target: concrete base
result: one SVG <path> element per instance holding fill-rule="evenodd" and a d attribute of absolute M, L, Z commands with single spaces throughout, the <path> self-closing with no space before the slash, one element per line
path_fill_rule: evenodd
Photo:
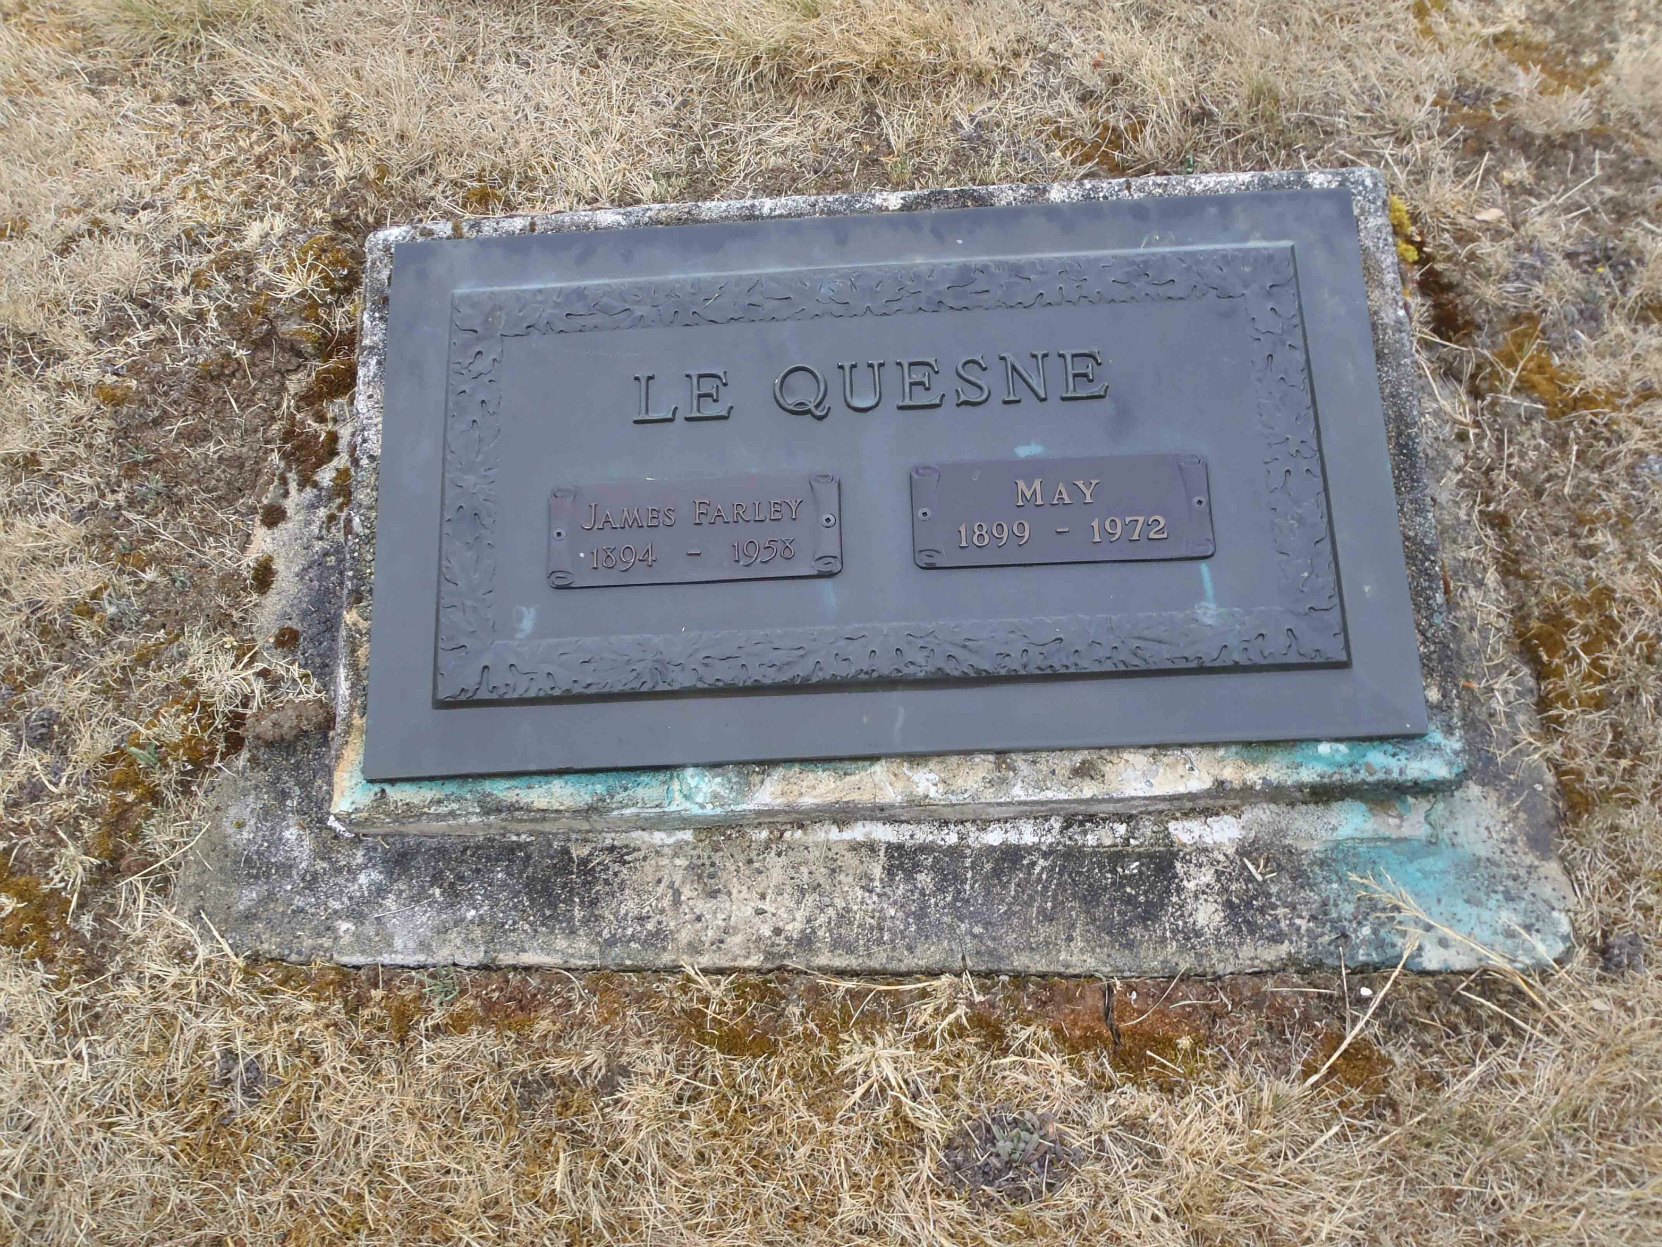
<path fill-rule="evenodd" d="M 354 503 L 340 525 L 329 522 L 322 499 L 294 498 L 284 527 L 264 537 L 279 569 L 264 623 L 300 628 L 307 665 L 336 675 L 337 732 L 247 754 L 215 789 L 212 822 L 187 867 L 181 901 L 242 951 L 302 960 L 635 967 L 796 965 L 849 971 L 1224 972 L 1305 963 L 1393 963 L 1410 942 L 1421 969 L 1482 965 L 1486 950 L 1521 966 L 1553 959 L 1569 947 L 1568 887 L 1551 854 L 1552 812 L 1546 777 L 1522 763 L 1461 676 L 1490 642 L 1443 601 L 1444 576 L 1475 577 L 1477 543 L 1456 508 L 1438 509 L 1415 390 L 1417 380 L 1382 183 L 1374 171 L 1131 180 L 1127 181 L 659 207 L 386 230 L 370 240 L 359 383 L 349 439 Z M 409 239 L 806 215 L 839 215 L 1087 198 L 1111 198 L 1342 186 L 1356 204 L 1432 725 L 1426 736 L 1401 740 L 1077 751 L 369 784 L 361 760 L 386 288 L 392 246 Z"/>

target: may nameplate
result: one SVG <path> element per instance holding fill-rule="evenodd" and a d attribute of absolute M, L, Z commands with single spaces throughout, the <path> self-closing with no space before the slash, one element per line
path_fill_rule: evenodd
<path fill-rule="evenodd" d="M 649 480 L 558 487 L 551 493 L 548 579 L 551 588 L 674 584 L 834 575 L 842 568 L 837 479 L 833 474 L 740 476 L 697 481 Z"/>
<path fill-rule="evenodd" d="M 1199 455 L 1140 455 L 1047 460 L 1005 460 L 921 465 L 911 471 L 911 498 L 915 562 L 922 568 L 990 567 L 1064 563 L 1118 562 L 1206 558 L 1214 553 L 1206 463 Z"/>
<path fill-rule="evenodd" d="M 623 227 L 604 213 L 495 237 L 398 240 L 387 295 L 365 775 L 372 779 L 998 750 L 1406 735 L 1425 730 L 1426 714 L 1356 226 L 1347 190 L 1073 202 L 747 219 Z"/>

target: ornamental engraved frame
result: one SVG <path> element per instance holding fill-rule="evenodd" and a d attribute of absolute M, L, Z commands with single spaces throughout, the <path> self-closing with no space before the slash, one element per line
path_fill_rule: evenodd
<path fill-rule="evenodd" d="M 1335 666 L 1349 661 L 1292 246 L 1268 243 L 1178 250 L 1080 253 L 1066 256 L 895 264 L 616 281 L 463 292 L 452 296 L 446 398 L 434 701 L 436 705 L 735 688 L 1223 668 Z M 958 621 L 928 621 L 527 640 L 498 639 L 494 609 L 503 339 L 525 335 L 976 310 L 1175 301 L 1193 298 L 1243 299 L 1252 341 L 1251 378 L 1277 565 L 1274 602 L 1258 607 Z"/>

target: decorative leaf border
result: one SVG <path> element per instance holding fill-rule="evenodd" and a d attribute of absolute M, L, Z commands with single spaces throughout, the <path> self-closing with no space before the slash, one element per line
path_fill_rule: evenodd
<path fill-rule="evenodd" d="M 1245 246 L 1100 253 L 603 282 L 466 292 L 453 296 L 446 415 L 435 702 L 440 704 L 729 688 L 1151 670 L 1342 665 L 1349 660 L 1292 249 L 1287 243 Z M 494 612 L 496 485 L 501 429 L 499 376 L 504 339 L 539 334 L 1033 307 L 1180 301 L 1193 298 L 1244 299 L 1254 347 L 1251 374 L 1278 565 L 1276 604 L 1259 608 L 940 622 L 884 622 L 856 625 L 507 641 L 496 638 Z"/>

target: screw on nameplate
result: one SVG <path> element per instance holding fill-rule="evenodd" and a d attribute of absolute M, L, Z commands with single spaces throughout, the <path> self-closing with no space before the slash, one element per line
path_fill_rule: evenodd
<path fill-rule="evenodd" d="M 1211 557 L 1215 551 L 1206 463 L 1200 456 L 1189 454 L 979 461 L 914 467 L 910 476 L 915 564 L 926 569 L 1078 563 L 1162 561 Z"/>
<path fill-rule="evenodd" d="M 551 494 L 547 580 L 552 589 L 565 589 L 816 577 L 836 574 L 842 567 L 839 477 L 829 473 L 753 475 L 694 480 L 655 479 L 558 486 Z"/>

